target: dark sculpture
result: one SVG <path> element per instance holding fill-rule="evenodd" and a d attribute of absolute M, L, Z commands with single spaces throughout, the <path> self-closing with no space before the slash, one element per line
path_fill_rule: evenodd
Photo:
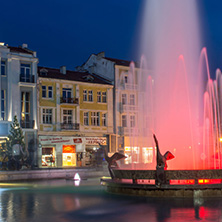
<path fill-rule="evenodd" d="M 162 184 L 166 183 L 166 179 L 164 170 L 168 169 L 167 168 L 167 164 L 166 161 L 174 158 L 174 156 L 171 152 L 167 151 L 163 156 L 160 152 L 157 138 L 156 137 L 154 133 L 153 135 L 156 145 L 157 150 L 156 163 L 157 163 L 156 168 L 156 185 L 159 186 Z"/>
<path fill-rule="evenodd" d="M 99 143 L 100 148 L 102 149 L 104 153 L 105 159 L 107 161 L 108 165 L 108 169 L 110 173 L 112 179 L 114 179 L 114 176 L 112 172 L 112 168 L 117 168 L 119 167 L 116 161 L 126 158 L 126 156 L 120 153 L 116 152 L 110 157 L 108 156 L 108 152 L 106 148 L 106 146 L 102 145 Z"/>

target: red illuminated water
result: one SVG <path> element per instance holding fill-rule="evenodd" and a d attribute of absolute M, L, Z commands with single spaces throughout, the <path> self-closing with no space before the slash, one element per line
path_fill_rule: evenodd
<path fill-rule="evenodd" d="M 0 204 L 1 210 L 0 221 L 53 221 L 57 222 L 82 221 L 92 222 L 95 221 L 99 222 L 128 221 L 126 222 L 137 221 L 141 222 L 150 221 L 154 222 L 165 221 L 171 222 L 186 221 L 222 221 L 222 202 L 221 198 L 193 198 L 161 198 L 141 197 L 122 195 L 115 195 L 107 193 L 101 188 L 99 178 L 92 178 L 85 181 L 81 181 L 80 186 L 75 187 L 72 180 L 63 180 L 35 181 L 33 187 L 27 186 L 27 183 L 22 187 L 20 182 L 17 188 L 16 184 L 11 188 L 2 188 L 0 195 L 1 200 Z"/>
<path fill-rule="evenodd" d="M 221 72 L 217 69 L 216 76 L 216 81 L 211 79 L 206 47 L 201 46 L 201 41 L 199 30 L 197 1 L 183 1 L 179 0 L 159 1 L 151 0 L 145 2 L 144 9 L 144 20 L 142 28 L 141 47 L 141 54 L 145 54 L 141 57 L 140 72 L 136 69 L 134 64 L 131 64 L 128 74 L 130 85 L 137 85 L 139 90 L 137 101 L 138 109 L 138 115 L 136 127 L 130 126 L 130 145 L 132 154 L 131 163 L 135 163 L 138 168 L 143 167 L 137 163 L 143 163 L 142 151 L 142 147 L 154 147 L 152 133 L 153 131 L 157 136 L 162 154 L 169 150 L 176 158 L 172 160 L 168 163 L 168 169 L 218 169 L 222 167 L 221 154 L 221 144 L 220 140 L 221 134 L 221 116 L 222 105 L 219 99 L 222 95 L 221 82 Z M 152 169 L 155 168 L 155 152 L 153 148 L 153 161 L 144 167 Z M 132 115 L 132 110 L 128 110 L 126 115 Z M 122 81 L 126 73 L 122 73 L 120 82 Z"/>

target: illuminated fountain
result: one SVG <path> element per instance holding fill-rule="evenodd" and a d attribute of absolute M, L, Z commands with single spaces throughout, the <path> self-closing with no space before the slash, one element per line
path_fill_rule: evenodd
<path fill-rule="evenodd" d="M 222 79 L 220 70 L 216 70 L 216 80 L 212 80 L 210 74 L 206 48 L 201 49 L 201 45 L 197 12 L 197 1 L 191 1 L 175 0 L 163 1 L 150 0 L 145 2 L 144 11 L 144 20 L 141 43 L 141 54 L 145 54 L 141 57 L 140 72 L 136 73 L 135 65 L 132 62 L 128 76 L 128 82 L 131 85 L 138 85 L 138 124 L 139 134 L 134 131 L 134 127 L 130 128 L 132 135 L 130 141 L 132 147 L 143 147 L 156 146 L 153 142 L 152 131 L 156 134 L 160 143 L 162 153 L 170 150 L 175 157 L 169 164 L 168 170 L 159 175 L 156 165 L 155 158 L 152 164 L 147 164 L 145 169 L 141 167 L 145 165 L 133 164 L 131 170 L 112 169 L 115 179 L 108 183 L 108 187 L 110 191 L 125 192 L 137 191 L 147 195 L 151 195 L 150 190 L 160 189 L 169 191 L 178 190 L 183 191 L 182 197 L 184 194 L 184 189 L 196 190 L 204 188 L 213 188 L 217 189 L 221 192 L 222 167 L 220 139 L 221 135 L 222 88 Z M 158 175 L 164 176 L 165 181 L 157 188 Z M 121 87 L 125 73 L 122 73 L 119 81 L 119 87 Z M 153 149 L 153 156 L 155 157 L 155 149 Z M 142 138 L 139 143 L 138 137 Z"/>

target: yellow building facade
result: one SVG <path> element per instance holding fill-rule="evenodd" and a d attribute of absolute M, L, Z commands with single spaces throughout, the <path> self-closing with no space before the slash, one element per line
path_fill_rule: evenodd
<path fill-rule="evenodd" d="M 43 167 L 52 167 L 87 166 L 100 163 L 103 155 L 99 151 L 99 147 L 98 143 L 109 145 L 110 141 L 110 137 L 113 133 L 113 87 L 109 82 L 88 73 L 69 71 L 64 67 L 57 69 L 43 67 L 39 67 L 38 92 L 38 106 L 39 150 L 39 154 L 40 158 L 39 165 Z"/>

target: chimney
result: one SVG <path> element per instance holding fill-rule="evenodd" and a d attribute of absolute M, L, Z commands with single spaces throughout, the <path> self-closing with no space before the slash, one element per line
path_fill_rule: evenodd
<path fill-rule="evenodd" d="M 60 69 L 60 73 L 64 74 L 65 76 L 66 72 L 66 66 L 61 66 Z"/>
<path fill-rule="evenodd" d="M 22 46 L 22 48 L 25 48 L 23 49 L 28 48 L 28 44 L 23 43 Z"/>
<path fill-rule="evenodd" d="M 104 58 L 105 56 L 105 52 L 103 52 L 105 51 L 101 52 L 97 54 L 98 58 Z"/>

